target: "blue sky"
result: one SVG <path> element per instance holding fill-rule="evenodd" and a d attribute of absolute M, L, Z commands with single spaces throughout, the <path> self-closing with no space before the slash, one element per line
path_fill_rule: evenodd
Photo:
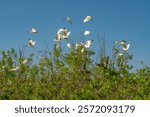
<path fill-rule="evenodd" d="M 79 42 L 82 36 L 81 33 L 85 30 L 90 30 L 92 34 L 88 37 L 83 37 L 86 39 L 84 40 L 93 39 L 94 41 L 91 48 L 97 52 L 98 42 L 97 35 L 101 36 L 104 32 L 107 40 L 107 46 L 108 56 L 110 53 L 112 44 L 114 40 L 120 41 L 123 39 L 127 40 L 127 43 L 130 43 L 131 45 L 129 52 L 133 54 L 134 56 L 132 63 L 137 68 L 141 67 L 140 61 L 144 60 L 145 64 L 150 65 L 150 19 L 150 0 L 0 0 L 0 50 L 8 50 L 11 48 L 19 49 L 17 48 L 20 46 L 26 45 L 29 38 L 31 38 L 36 41 L 36 50 L 45 50 L 45 43 L 51 48 L 54 42 L 53 41 L 56 31 L 60 28 L 67 27 L 71 32 L 70 38 L 75 42 Z M 83 18 L 88 15 L 91 15 L 93 18 L 93 20 L 85 24 L 82 23 Z M 27 32 L 33 27 L 37 28 L 40 32 L 37 36 Z M 73 25 L 69 25 L 62 20 L 67 16 L 70 16 L 73 21 Z M 31 48 L 27 48 L 26 53 L 35 52 Z"/>

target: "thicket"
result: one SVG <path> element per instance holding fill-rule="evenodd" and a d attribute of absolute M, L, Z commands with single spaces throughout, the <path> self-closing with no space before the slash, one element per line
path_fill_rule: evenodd
<path fill-rule="evenodd" d="M 113 48 L 113 52 L 112 56 L 105 55 L 105 48 L 103 45 L 100 49 L 100 55 L 98 63 L 94 63 L 92 57 L 95 53 L 89 48 L 88 49 L 84 48 L 84 52 L 82 44 L 76 48 L 72 46 L 69 50 L 69 52 L 64 53 L 62 47 L 58 45 L 59 41 L 54 44 L 53 50 L 48 50 L 39 52 L 38 62 L 34 63 L 35 55 L 30 53 L 30 56 L 26 57 L 20 48 L 18 53 L 13 49 L 6 51 L 1 51 L 0 54 L 0 100 L 21 100 L 19 99 L 27 100 L 31 99 L 32 100 L 69 100 L 71 99 L 76 100 L 89 100 L 124 99 L 122 100 L 137 99 L 139 100 L 144 99 L 150 99 L 150 67 L 144 65 L 143 68 L 139 69 L 134 72 L 129 71 L 133 68 L 128 62 L 134 57 L 127 52 L 123 50 L 120 42 L 115 42 Z M 125 44 L 127 42 L 121 41 Z"/>

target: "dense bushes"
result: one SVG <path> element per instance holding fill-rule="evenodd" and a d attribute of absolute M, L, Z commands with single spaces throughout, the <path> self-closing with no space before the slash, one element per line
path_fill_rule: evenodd
<path fill-rule="evenodd" d="M 0 68 L 0 99 L 57 99 L 89 99 L 126 99 L 150 99 L 150 69 L 147 65 L 135 72 L 129 72 L 132 67 L 127 63 L 133 57 L 128 52 L 120 49 L 120 45 L 115 44 L 113 48 L 113 57 L 109 58 L 109 62 L 104 63 L 108 65 L 102 65 L 102 58 L 99 64 L 94 64 L 91 56 L 95 54 L 92 50 L 84 48 L 84 52 L 81 45 L 77 48 L 70 48 L 69 52 L 65 53 L 62 52 L 62 48 L 57 46 L 56 42 L 52 51 L 41 52 L 41 57 L 38 57 L 34 64 L 34 59 L 35 55 L 31 54 L 29 57 L 25 57 L 20 49 L 19 54 L 13 49 L 9 51 L 1 51 Z M 104 56 L 103 59 L 107 57 Z"/>

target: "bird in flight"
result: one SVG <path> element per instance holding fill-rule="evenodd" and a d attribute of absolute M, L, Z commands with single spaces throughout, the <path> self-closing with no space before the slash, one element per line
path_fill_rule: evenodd
<path fill-rule="evenodd" d="M 86 30 L 85 29 L 84 35 L 87 36 L 85 35 L 90 35 L 92 33 L 90 31 Z"/>
<path fill-rule="evenodd" d="M 126 44 L 126 40 L 125 42 L 124 40 L 120 42 L 121 45 L 123 50 L 125 51 L 129 51 L 128 50 L 130 46 L 130 44 Z"/>
<path fill-rule="evenodd" d="M 30 47 L 34 47 L 35 45 L 35 41 L 34 41 L 31 39 L 29 39 L 28 42 L 28 46 Z"/>
<path fill-rule="evenodd" d="M 38 30 L 34 28 L 31 28 L 31 31 L 29 32 L 37 34 L 38 32 Z"/>
<path fill-rule="evenodd" d="M 68 15 L 64 20 L 68 23 L 72 25 L 72 21 L 70 17 Z"/>
<path fill-rule="evenodd" d="M 72 31 L 67 32 L 69 31 L 65 28 L 61 28 L 57 31 L 55 39 L 57 40 L 55 41 L 60 41 L 62 39 L 68 39 L 71 32 Z"/>
<path fill-rule="evenodd" d="M 91 20 L 92 20 L 92 16 L 86 16 L 83 21 L 85 23 Z"/>

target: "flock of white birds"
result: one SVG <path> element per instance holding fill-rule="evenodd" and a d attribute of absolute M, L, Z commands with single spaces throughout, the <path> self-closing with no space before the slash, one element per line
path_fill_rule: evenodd
<path fill-rule="evenodd" d="M 58 42 L 62 40 L 62 39 L 66 39 L 67 40 L 69 38 L 71 31 L 69 31 L 65 28 L 60 28 L 56 33 L 54 41 Z M 75 45 L 71 44 L 67 44 L 67 47 L 70 48 L 75 47 L 77 49 L 80 47 L 82 47 L 81 52 L 84 52 L 85 48 L 90 48 L 91 43 L 92 45 L 93 40 L 89 40 L 84 43 L 76 43 Z M 28 41 L 28 47 L 32 47 L 31 48 L 35 47 L 36 42 L 34 40 L 30 39 Z M 90 22 L 88 21 L 92 20 L 92 16 L 87 16 L 83 19 L 83 23 Z M 68 15 L 65 19 L 66 22 L 72 25 L 72 21 L 70 17 Z M 31 28 L 30 33 L 38 34 L 39 31 L 35 28 Z M 15 66 L 15 67 L 10 69 L 10 71 L 15 71 L 19 70 L 19 66 Z M 84 35 L 87 36 L 91 34 L 91 32 L 87 30 L 85 30 Z M 24 60 L 23 60 L 21 64 L 27 64 L 28 62 L 28 60 L 26 59 Z"/>
<path fill-rule="evenodd" d="M 60 28 L 57 32 L 55 36 L 55 37 L 54 41 L 57 41 L 58 42 L 62 40 L 62 39 L 66 39 L 66 41 L 69 37 L 71 33 L 72 32 L 67 30 L 69 29 L 64 28 Z M 89 48 L 92 43 L 93 40 L 89 40 L 85 42 L 85 44 L 82 43 L 78 44 L 74 44 L 77 46 L 74 48 L 79 48 L 77 47 L 82 46 L 86 48 Z M 30 47 L 34 47 L 36 42 L 31 39 L 29 39 L 28 42 L 28 46 Z M 90 22 L 88 21 L 92 20 L 92 16 L 87 16 L 83 19 L 83 23 Z M 68 15 L 65 19 L 66 22 L 71 24 L 72 26 L 72 21 L 70 17 Z M 30 32 L 33 33 L 38 34 L 38 30 L 34 28 L 31 28 Z M 87 36 L 91 34 L 91 32 L 87 30 L 85 30 L 84 33 L 85 36 Z M 67 44 L 68 49 L 69 48 L 73 47 L 73 45 L 69 44 Z"/>
<path fill-rule="evenodd" d="M 67 40 L 69 38 L 71 31 L 69 31 L 65 28 L 60 28 L 56 33 L 54 41 L 59 42 L 63 39 Z M 91 45 L 93 41 L 92 39 L 90 40 L 88 40 L 84 43 L 81 42 L 81 43 L 72 44 L 68 43 L 67 46 L 69 48 L 75 48 L 77 50 L 79 48 L 81 48 L 81 52 L 82 54 L 85 50 L 86 49 L 90 48 Z M 126 44 L 126 40 L 125 42 L 124 40 L 120 42 L 116 41 L 115 40 L 115 44 L 117 44 L 121 45 L 122 49 L 127 52 L 130 46 L 130 44 Z M 31 39 L 29 39 L 28 42 L 28 47 L 34 47 L 36 42 Z M 90 22 L 88 21 L 92 20 L 92 16 L 87 16 L 83 19 L 83 23 Z M 68 15 L 65 20 L 66 22 L 71 24 L 72 26 L 72 21 L 70 17 Z M 36 34 L 38 34 L 38 30 L 34 28 L 31 28 L 30 32 Z M 88 36 L 92 33 L 90 31 L 86 30 L 85 29 L 84 34 L 86 36 Z M 16 71 L 20 68 L 17 66 L 11 69 L 9 70 L 12 71 Z M 22 63 L 22 64 L 26 64 L 28 62 L 26 58 Z M 123 53 L 120 53 L 119 56 L 123 56 Z"/>

